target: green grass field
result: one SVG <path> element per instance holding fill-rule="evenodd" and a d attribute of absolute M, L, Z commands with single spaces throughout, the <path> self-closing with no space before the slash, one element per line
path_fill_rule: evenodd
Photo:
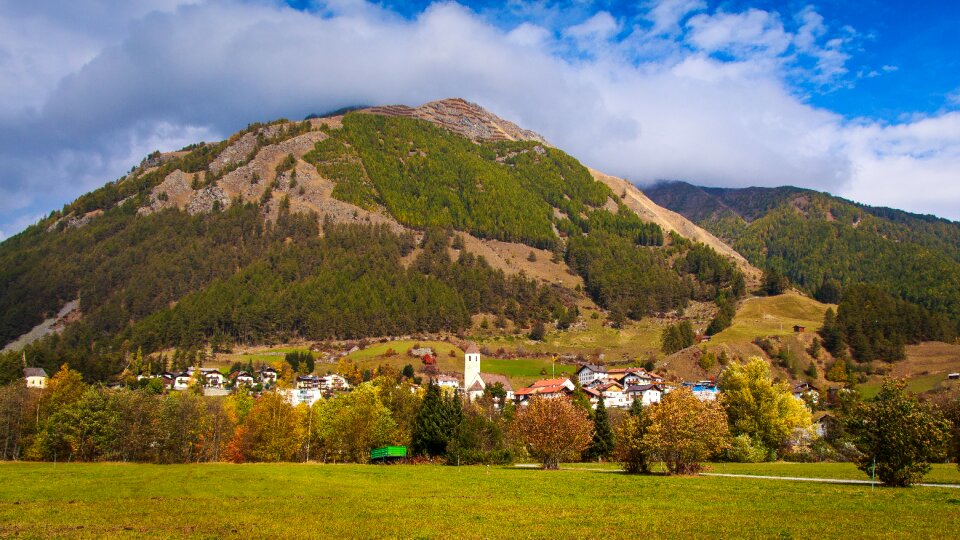
<path fill-rule="evenodd" d="M 793 325 L 805 326 L 808 332 L 814 332 L 822 326 L 824 313 L 830 306 L 792 292 L 771 297 L 756 297 L 747 299 L 740 307 L 731 326 L 713 337 L 712 343 L 717 344 L 728 343 L 749 342 L 758 337 L 793 334 Z"/>
<path fill-rule="evenodd" d="M 856 486 L 709 477 L 627 476 L 619 473 L 564 470 L 554 472 L 496 467 L 390 466 L 290 464 L 266 465 L 214 465 L 50 464 L 0 464 L 0 535 L 33 538 L 66 537 L 100 538 L 227 537 L 461 538 L 692 537 L 938 537 L 951 536 L 960 524 L 960 492 L 943 488 L 888 489 Z M 793 465 L 792 475 L 807 465 Z"/>
<path fill-rule="evenodd" d="M 911 378 L 907 379 L 907 388 L 912 392 L 919 394 L 930 390 L 939 384 L 945 381 L 945 377 L 942 373 Z M 881 381 L 877 381 L 858 385 L 857 388 L 865 399 L 871 399 L 876 396 L 880 389 L 881 385 Z"/>

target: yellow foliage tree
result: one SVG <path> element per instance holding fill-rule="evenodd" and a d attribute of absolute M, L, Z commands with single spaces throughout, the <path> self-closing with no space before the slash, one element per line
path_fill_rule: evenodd
<path fill-rule="evenodd" d="M 394 442 L 397 433 L 396 424 L 389 409 L 381 401 L 378 387 L 365 384 L 357 387 L 351 392 L 326 401 L 321 401 L 314 406 L 312 428 L 311 452 L 314 458 L 324 461 L 342 461 L 365 462 L 369 460 L 369 453 L 371 449 Z"/>
<path fill-rule="evenodd" d="M 731 430 L 734 435 L 746 434 L 754 441 L 760 443 L 769 450 L 778 450 L 786 443 L 796 429 L 808 430 L 812 433 L 812 423 L 811 414 L 805 403 L 793 397 L 790 386 L 785 382 L 774 382 L 771 376 L 769 364 L 759 357 L 751 357 L 747 363 L 733 363 L 722 372 L 719 379 L 720 401 L 725 408 Z"/>
<path fill-rule="evenodd" d="M 304 418 L 306 407 L 293 407 L 282 393 L 274 392 L 265 392 L 256 402 L 246 417 L 243 425 L 238 429 L 230 446 L 231 458 L 235 461 L 261 461 L 265 462 L 292 461 L 304 445 L 306 435 Z"/>
<path fill-rule="evenodd" d="M 730 443 L 729 429 L 723 408 L 716 401 L 700 401 L 687 387 L 682 387 L 666 394 L 660 403 L 650 407 L 649 416 L 650 423 L 643 441 L 651 455 L 663 461 L 672 474 L 695 474 L 702 469 L 701 463 L 729 447 Z"/>

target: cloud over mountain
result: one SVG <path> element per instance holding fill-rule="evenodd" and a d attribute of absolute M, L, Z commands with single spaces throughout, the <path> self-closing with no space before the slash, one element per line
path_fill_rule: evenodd
<path fill-rule="evenodd" d="M 44 212 L 126 171 L 147 152 L 225 136 L 248 122 L 284 116 L 292 118 L 354 104 L 418 103 L 460 95 L 539 133 L 593 167 L 643 183 L 666 177 L 724 186 L 793 184 L 831 191 L 858 200 L 960 218 L 960 189 L 954 186 L 960 151 L 960 114 L 946 112 L 889 125 L 866 119 L 852 119 L 809 105 L 803 94 L 810 85 L 841 84 L 857 33 L 852 28 L 831 28 L 813 8 L 782 14 L 753 9 L 737 12 L 712 10 L 699 1 L 665 0 L 648 4 L 635 18 L 621 18 L 600 9 L 571 22 L 550 5 L 516 5 L 512 13 L 477 12 L 455 3 L 436 3 L 409 18 L 364 2 L 332 2 L 300 10 L 272 2 L 217 1 L 181 4 L 172 0 L 125 9 L 96 11 L 96 32 L 87 31 L 78 13 L 56 5 L 28 10 L 15 3 L 0 4 L 0 27 L 18 29 L 0 38 L 0 171 L 6 172 L 0 187 L 0 231 L 11 234 Z M 28 29 L 43 30 L 50 40 L 45 42 Z"/>

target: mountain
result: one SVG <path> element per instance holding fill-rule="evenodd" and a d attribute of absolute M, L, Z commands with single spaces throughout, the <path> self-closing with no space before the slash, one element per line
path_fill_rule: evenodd
<path fill-rule="evenodd" d="M 468 331 L 474 315 L 487 314 L 519 333 L 541 321 L 563 328 L 577 318 L 577 305 L 586 302 L 606 309 L 614 321 L 682 310 L 692 301 L 729 303 L 745 293 L 745 279 L 758 273 L 746 260 L 714 236 L 675 213 L 660 208 L 627 182 L 590 170 L 537 135 L 466 101 L 452 98 L 415 107 L 373 107 L 297 122 L 284 120 L 252 125 L 221 142 L 194 144 L 175 152 L 154 152 L 123 177 L 81 197 L 0 246 L 0 342 L 9 343 L 38 327 L 51 329 L 25 348 L 31 363 L 53 370 L 66 361 L 92 379 L 110 379 L 137 358 L 175 349 L 173 364 L 199 361 L 196 356 L 244 344 Z M 0 378 L 13 378 L 21 363 L 18 351 L 0 355 Z M 68 319 L 55 317 L 68 303 L 80 301 Z"/>
<path fill-rule="evenodd" d="M 946 315 L 955 323 L 960 320 L 960 223 L 926 215 L 919 215 L 893 209 L 866 206 L 824 193 L 794 187 L 729 189 L 700 187 L 681 182 L 668 182 L 644 190 L 652 200 L 687 217 L 729 244 L 756 266 L 781 270 L 795 286 L 830 302 L 839 300 L 838 292 L 858 284 L 868 284 L 932 312 Z"/>

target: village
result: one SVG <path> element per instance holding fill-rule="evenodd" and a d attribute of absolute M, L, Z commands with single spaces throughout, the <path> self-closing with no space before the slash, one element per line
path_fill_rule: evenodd
<path fill-rule="evenodd" d="M 594 410 L 601 401 L 606 409 L 630 409 L 637 400 L 645 407 L 659 403 L 666 394 L 680 387 L 688 388 L 700 401 L 716 401 L 721 390 L 713 379 L 675 383 L 666 381 L 664 377 L 641 367 L 613 367 L 587 362 L 581 363 L 572 377 L 542 378 L 525 387 L 514 389 L 508 377 L 499 374 L 485 373 L 481 370 L 481 350 L 472 342 L 465 345 L 463 374 L 437 373 L 429 376 L 426 384 L 436 384 L 446 395 L 459 397 L 472 402 L 489 392 L 502 404 L 508 402 L 523 406 L 535 398 L 555 399 L 572 397 L 575 392 L 582 392 Z M 281 371 L 272 366 L 261 366 L 254 370 L 235 369 L 226 374 L 213 367 L 190 367 L 181 372 L 164 371 L 154 375 L 137 375 L 136 379 L 141 383 L 156 381 L 166 392 L 199 391 L 205 396 L 226 396 L 241 390 L 256 395 L 266 392 L 281 393 L 292 406 L 304 405 L 311 407 L 320 400 L 351 391 L 352 387 L 348 379 L 338 373 L 316 374 L 290 374 L 295 378 L 290 384 L 278 385 Z M 822 401 L 821 391 L 807 382 L 792 386 L 792 394 L 799 401 L 814 407 Z M 41 390 L 46 388 L 49 375 L 41 368 L 24 368 L 26 387 Z M 412 351 L 430 367 L 434 366 L 434 351 L 428 347 Z M 815 416 L 817 433 L 822 436 L 832 418 L 829 414 L 822 413 Z M 420 392 L 423 385 L 411 384 L 410 392 Z M 120 383 L 112 383 L 111 387 L 119 387 Z"/>

